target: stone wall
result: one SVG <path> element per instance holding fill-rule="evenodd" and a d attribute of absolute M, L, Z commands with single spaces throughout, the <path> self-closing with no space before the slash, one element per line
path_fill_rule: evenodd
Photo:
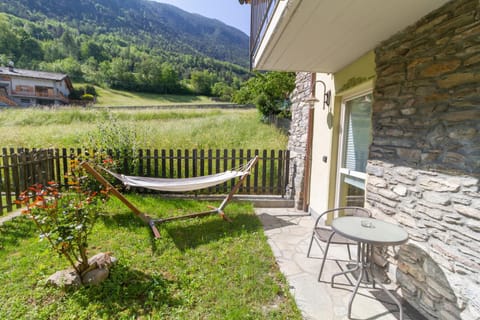
<path fill-rule="evenodd" d="M 310 96 L 311 90 L 311 73 L 299 72 L 296 76 L 296 87 L 291 95 L 291 103 L 292 121 L 290 126 L 289 135 L 288 148 L 291 152 L 290 173 L 289 181 L 291 181 L 291 185 L 287 186 L 287 196 L 294 199 L 297 208 L 301 209 L 303 201 L 303 188 L 306 155 L 309 105 L 304 101 Z"/>
<path fill-rule="evenodd" d="M 367 171 L 367 204 L 378 218 L 399 222 L 410 234 L 409 244 L 401 247 L 400 252 L 390 252 L 390 272 L 400 284 L 404 298 L 429 319 L 480 319 L 480 100 L 480 2 L 476 0 L 455 0 L 428 15 L 417 23 L 380 44 L 376 49 L 376 78 L 372 119 L 373 139 Z"/>

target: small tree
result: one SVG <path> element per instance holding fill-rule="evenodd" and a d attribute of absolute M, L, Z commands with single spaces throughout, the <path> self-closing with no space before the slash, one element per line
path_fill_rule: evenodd
<path fill-rule="evenodd" d="M 212 90 L 212 94 L 217 97 L 222 101 L 231 101 L 233 93 L 234 90 L 224 82 L 218 82 L 213 85 Z"/>
<path fill-rule="evenodd" d="M 192 71 L 191 76 L 190 82 L 193 89 L 195 93 L 200 94 L 207 95 L 211 95 L 212 86 L 216 81 L 216 75 L 211 72 L 207 71 L 209 70 L 205 70 L 203 71 Z"/>
<path fill-rule="evenodd" d="M 107 192 L 97 183 L 93 183 L 92 179 L 87 176 L 85 171 L 78 165 L 78 160 L 74 158 L 71 162 L 71 169 L 68 176 L 69 188 L 64 192 L 60 192 L 58 185 L 52 182 L 47 185 L 37 184 L 32 186 L 20 195 L 18 202 L 26 206 L 23 212 L 31 217 L 40 232 L 40 239 L 48 241 L 54 251 L 67 259 L 70 264 L 81 278 L 90 268 L 87 254 L 88 238 L 98 217 L 99 206 L 107 199 Z"/>
<path fill-rule="evenodd" d="M 254 103 L 262 115 L 266 118 L 272 115 L 290 117 L 288 97 L 295 87 L 295 74 L 290 72 L 269 72 L 267 73 L 256 73 L 255 76 L 246 81 L 240 89 L 233 95 L 233 101 L 237 103 Z"/>

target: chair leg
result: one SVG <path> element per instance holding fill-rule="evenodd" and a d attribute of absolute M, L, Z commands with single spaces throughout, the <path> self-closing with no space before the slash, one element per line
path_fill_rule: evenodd
<path fill-rule="evenodd" d="M 315 232 L 313 232 L 312 235 L 309 246 L 307 253 L 307 257 L 310 257 L 310 253 L 314 238 Z"/>
<path fill-rule="evenodd" d="M 326 259 L 330 244 L 331 240 L 333 237 L 335 233 L 336 232 L 332 232 L 332 233 L 329 237 L 327 243 L 324 253 L 320 270 L 318 278 L 318 280 L 316 281 L 320 282 L 324 267 Z"/>
<path fill-rule="evenodd" d="M 349 257 L 349 260 L 352 260 L 350 246 L 351 245 L 347 244 L 347 248 Z"/>

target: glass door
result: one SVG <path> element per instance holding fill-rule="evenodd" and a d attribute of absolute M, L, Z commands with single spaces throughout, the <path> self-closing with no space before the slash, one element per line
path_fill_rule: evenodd
<path fill-rule="evenodd" d="M 339 166 L 337 174 L 336 206 L 364 206 L 365 196 L 366 167 L 367 163 L 372 132 L 371 128 L 372 94 L 368 93 L 354 98 L 345 100 L 342 104 L 342 127 L 340 131 L 339 142 Z"/>

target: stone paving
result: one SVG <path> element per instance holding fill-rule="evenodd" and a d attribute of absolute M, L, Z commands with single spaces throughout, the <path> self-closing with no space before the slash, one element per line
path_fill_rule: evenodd
<path fill-rule="evenodd" d="M 281 271 L 285 276 L 298 306 L 305 320 L 328 320 L 347 319 L 348 304 L 353 287 L 351 283 L 356 280 L 351 276 L 347 277 L 343 276 L 337 277 L 334 289 L 330 285 L 330 280 L 331 275 L 346 269 L 346 262 L 337 262 L 333 260 L 327 260 L 321 282 L 316 281 L 321 263 L 322 252 L 318 246 L 313 246 L 310 259 L 306 255 L 314 222 L 314 218 L 301 211 L 290 208 L 256 208 L 256 213 L 264 226 L 264 230 Z M 352 319 L 372 319 L 391 320 L 400 319 L 398 309 L 391 299 L 380 289 L 374 289 L 366 284 L 362 284 L 354 300 L 352 308 Z M 348 256 L 346 246 L 332 245 L 328 257 L 346 260 Z M 404 320 L 419 320 L 424 318 L 404 302 Z M 390 292 L 395 293 L 394 285 L 389 285 Z M 356 252 L 354 247 L 352 254 Z"/>

